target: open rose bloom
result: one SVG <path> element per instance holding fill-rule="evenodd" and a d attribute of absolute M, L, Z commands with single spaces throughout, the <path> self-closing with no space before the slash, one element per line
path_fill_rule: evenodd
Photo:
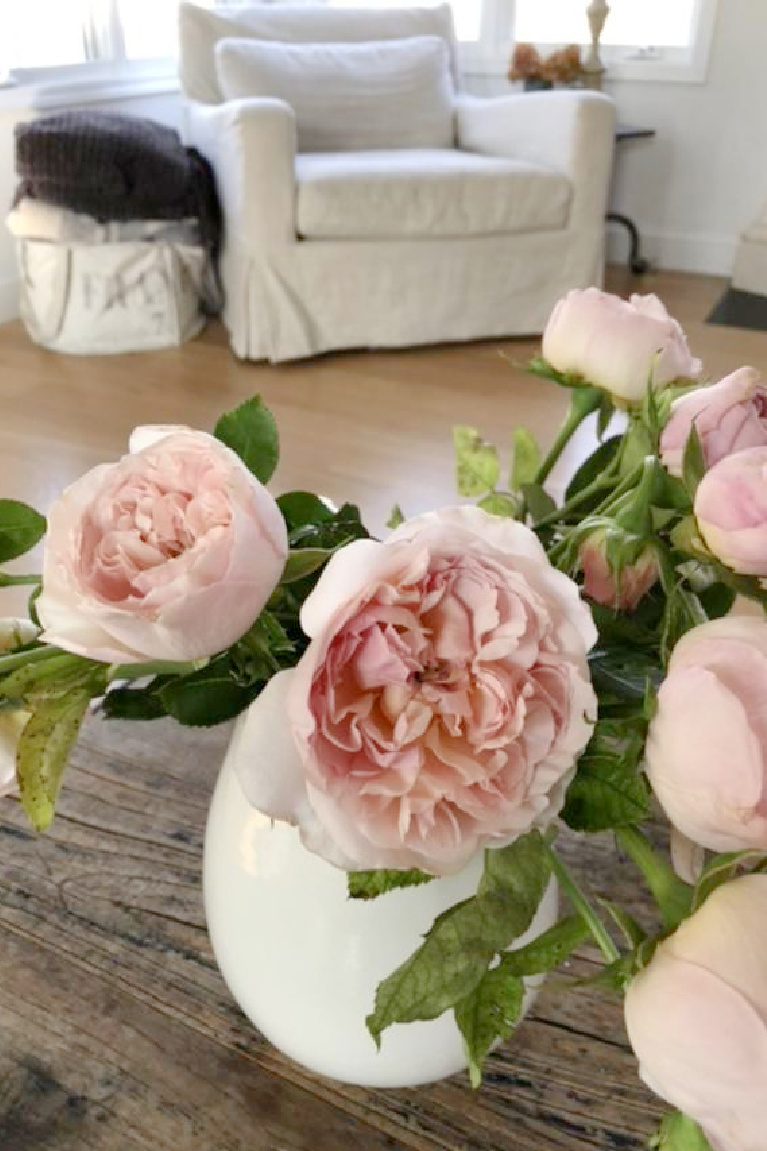
<path fill-rule="evenodd" d="M 255 621 L 281 576 L 288 548 L 285 521 L 272 497 L 230 449 L 209 434 L 176 427 L 143 427 L 132 434 L 129 454 L 114 464 L 94 468 L 66 490 L 49 512 L 42 591 L 37 607 L 46 642 L 96 660 L 123 663 L 150 660 L 191 660 L 209 656 L 233 644 Z"/>
<path fill-rule="evenodd" d="M 436 875 L 458 871 L 481 846 L 503 846 L 535 826 L 545 827 L 559 812 L 579 755 L 590 737 L 596 707 L 585 658 L 596 637 L 590 614 L 572 581 L 552 568 L 534 534 L 519 523 L 491 516 L 475 508 L 457 508 L 412 519 L 383 542 L 357 541 L 335 555 L 302 610 L 302 625 L 312 642 L 295 670 L 278 674 L 239 722 L 232 748 L 246 796 L 263 813 L 298 824 L 306 847 L 347 869 L 420 868 Z"/>

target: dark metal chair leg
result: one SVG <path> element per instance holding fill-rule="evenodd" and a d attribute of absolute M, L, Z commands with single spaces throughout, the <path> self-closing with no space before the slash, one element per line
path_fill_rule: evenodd
<path fill-rule="evenodd" d="M 610 212 L 606 215 L 608 221 L 617 223 L 626 228 L 629 234 L 630 242 L 629 265 L 633 273 L 641 275 L 647 272 L 649 268 L 649 261 L 641 255 L 641 239 L 637 227 L 629 217 L 619 213 Z"/>

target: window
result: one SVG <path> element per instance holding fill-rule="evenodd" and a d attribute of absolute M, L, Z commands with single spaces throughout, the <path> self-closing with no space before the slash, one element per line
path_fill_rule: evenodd
<path fill-rule="evenodd" d="M 105 62 L 119 62 L 174 57 L 177 52 L 177 30 L 178 0 L 18 0 L 0 0 L 0 74 L 36 72 L 41 69 Z"/>
<path fill-rule="evenodd" d="M 610 11 L 601 36 L 602 56 L 614 79 L 704 79 L 715 16 L 716 0 L 609 0 Z M 586 12 L 587 3 L 580 0 L 514 0 L 513 26 L 514 39 L 543 45 L 590 42 L 590 34 Z"/>

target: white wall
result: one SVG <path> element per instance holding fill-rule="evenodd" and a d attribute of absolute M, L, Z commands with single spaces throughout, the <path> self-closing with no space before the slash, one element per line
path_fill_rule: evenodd
<path fill-rule="evenodd" d="M 620 145 L 611 205 L 634 218 L 642 232 L 646 254 L 660 267 L 729 275 L 739 234 L 758 214 L 767 196 L 767 2 L 763 0 L 721 0 L 707 78 L 704 84 L 620 82 L 606 87 L 616 99 L 621 120 L 657 129 L 656 139 Z M 16 181 L 13 170 L 13 124 L 30 116 L 30 111 L 0 107 L 0 214 L 11 201 Z M 180 115 L 179 97 L 167 95 L 102 105 L 108 109 L 155 117 L 177 126 Z M 0 225 L 0 321 L 16 313 L 15 261 L 12 242 Z M 486 93 L 509 91 L 503 78 L 469 77 L 467 87 Z M 627 241 L 623 229 L 611 229 L 611 256 L 625 259 Z"/>
<path fill-rule="evenodd" d="M 739 234 L 755 219 L 767 197 L 767 4 L 764 0 L 719 0 L 717 20 L 706 82 L 702 84 L 633 82 L 608 83 L 605 88 L 616 100 L 621 121 L 657 129 L 656 139 L 622 143 L 617 157 L 611 207 L 632 217 L 640 227 L 647 255 L 660 267 L 730 275 Z M 625 230 L 611 227 L 611 256 L 625 258 L 627 243 Z M 469 82 L 478 91 L 509 91 L 505 82 L 476 77 Z"/>

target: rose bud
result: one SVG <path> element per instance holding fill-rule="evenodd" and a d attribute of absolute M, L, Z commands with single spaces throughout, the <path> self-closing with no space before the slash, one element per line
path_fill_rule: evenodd
<path fill-rule="evenodd" d="M 545 828 L 560 810 L 578 758 L 591 735 L 597 706 L 586 659 L 597 633 L 575 583 L 553 568 L 534 533 L 519 523 L 466 506 L 424 515 L 402 525 L 384 543 L 368 540 L 351 543 L 334 555 L 302 610 L 301 623 L 312 642 L 294 670 L 277 674 L 238 722 L 231 748 L 246 797 L 264 814 L 298 824 L 305 846 L 345 869 L 418 868 L 437 875 L 457 873 L 480 847 L 503 847 L 535 827 Z"/>
<path fill-rule="evenodd" d="M 257 618 L 280 578 L 288 551 L 286 525 L 273 497 L 229 448 L 209 434 L 178 427 L 139 427 L 131 436 L 130 453 L 114 464 L 94 468 L 65 491 L 49 512 L 43 572 L 43 589 L 36 606 L 46 642 L 99 661 L 124 663 L 151 660 L 191 660 L 210 656 L 234 643 Z"/>
<path fill-rule="evenodd" d="M 633 611 L 642 599 L 658 580 L 659 566 L 656 552 L 652 546 L 644 545 L 635 558 L 622 562 L 611 556 L 608 530 L 596 530 L 580 544 L 578 553 L 580 566 L 583 573 L 583 589 L 585 594 L 596 603 L 622 611 Z"/>
<path fill-rule="evenodd" d="M 694 512 L 700 534 L 709 551 L 727 567 L 742 575 L 767 576 L 767 446 L 750 448 L 725 457 L 706 472 L 699 484 L 694 497 Z"/>
<path fill-rule="evenodd" d="M 753 367 L 742 367 L 712 386 L 699 388 L 680 397 L 672 405 L 670 417 L 662 433 L 660 444 L 662 463 L 673 476 L 681 477 L 684 451 L 693 423 L 700 440 L 705 466 L 710 468 L 726 456 L 748 448 L 767 446 L 767 385 Z"/>
<path fill-rule="evenodd" d="M 702 364 L 691 355 L 684 332 L 657 297 L 634 295 L 627 301 L 594 288 L 572 290 L 557 303 L 543 333 L 542 352 L 544 359 L 558 372 L 582 377 L 585 382 L 609 392 L 618 403 L 631 405 L 641 402 L 649 385 L 660 388 L 676 380 L 698 378 Z"/>
<path fill-rule="evenodd" d="M 656 713 L 650 725 L 646 749 L 646 771 L 652 787 L 670 822 L 691 841 L 718 852 L 754 848 L 767 849 L 767 715 L 764 702 L 767 697 L 767 619 L 730 615 L 695 627 L 684 635 L 672 652 L 667 675 L 658 692 Z"/>
<path fill-rule="evenodd" d="M 628 1036 L 640 1063 L 640 1075 L 651 1090 L 697 1122 L 704 1131 L 714 1151 L 764 1151 L 767 1140 L 767 875 L 749 874 L 715 889 L 700 909 L 659 946 L 649 964 L 629 986 L 624 1004 Z"/>

